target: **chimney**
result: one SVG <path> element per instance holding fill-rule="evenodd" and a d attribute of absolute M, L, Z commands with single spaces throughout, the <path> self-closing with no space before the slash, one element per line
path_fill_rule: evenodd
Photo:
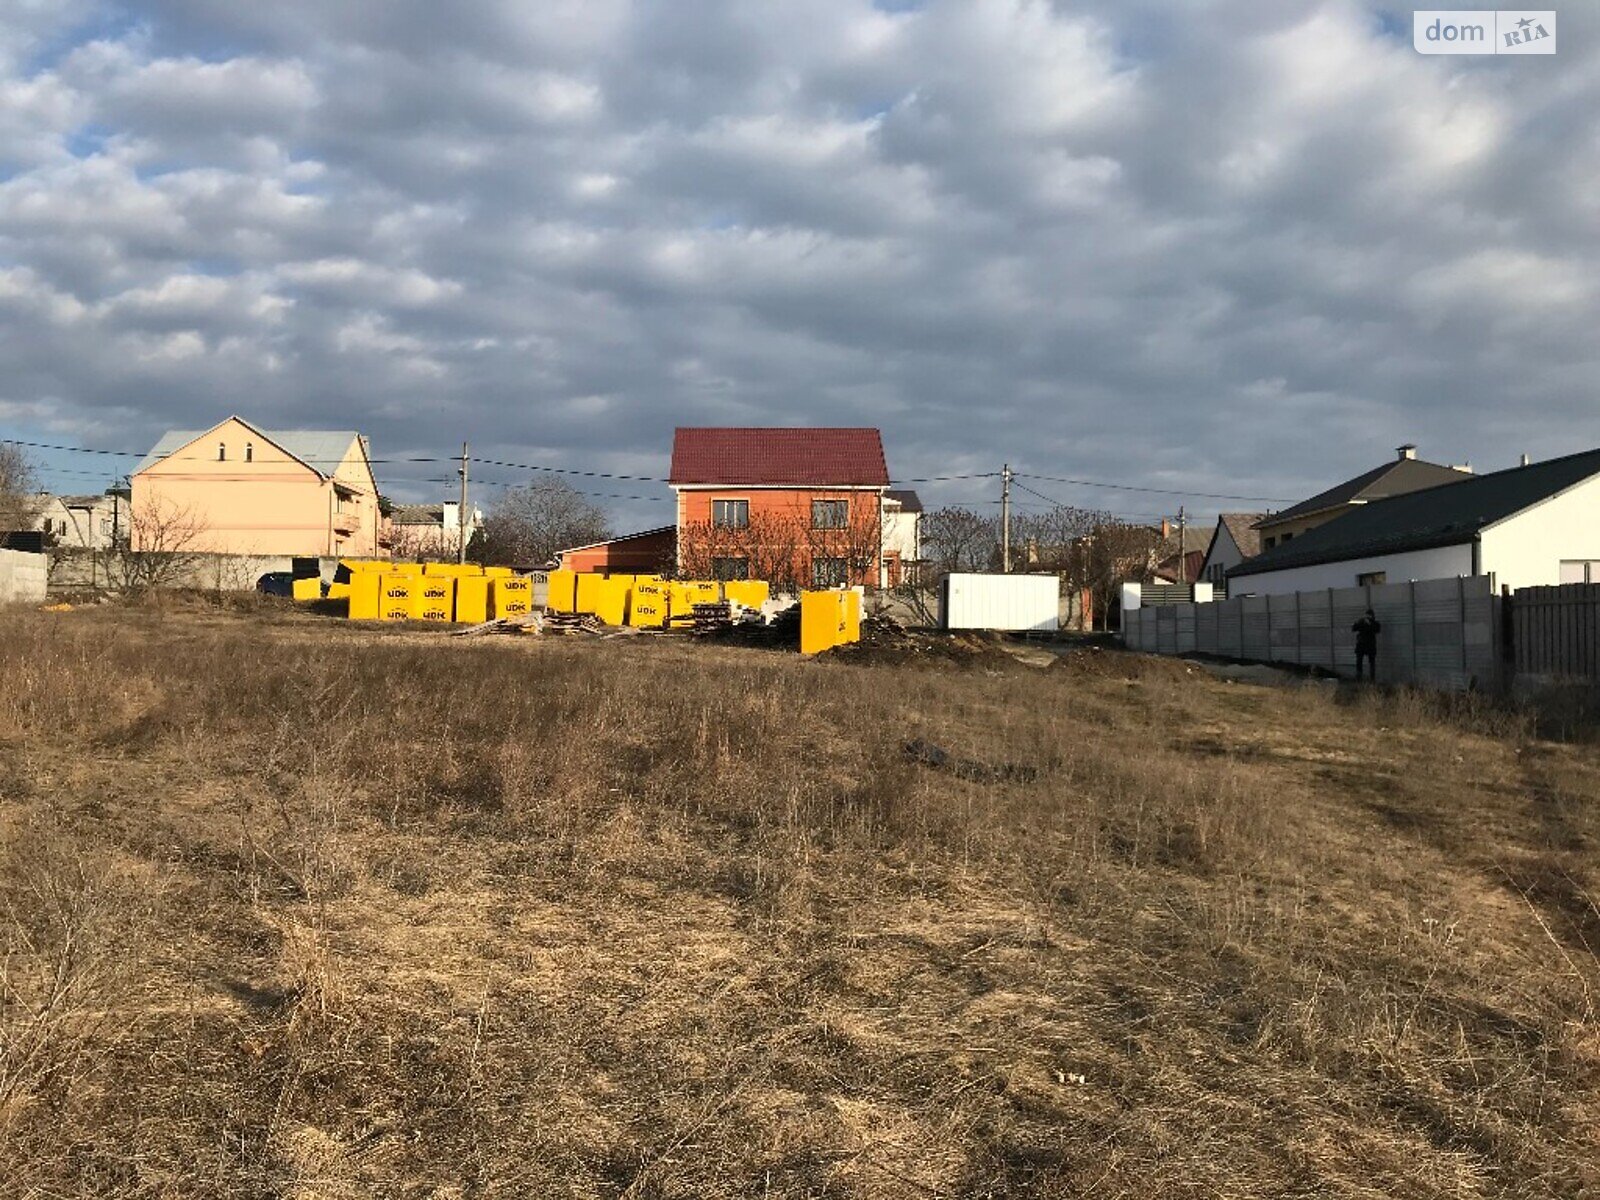
<path fill-rule="evenodd" d="M 1417 446 L 1413 443 L 1407 443 L 1397 447 L 1397 458 L 1402 461 L 1415 459 Z"/>
<path fill-rule="evenodd" d="M 1161 537 L 1166 540 L 1170 535 L 1170 522 L 1168 518 L 1162 517 L 1160 528 Z"/>
<path fill-rule="evenodd" d="M 1530 456 L 1526 453 L 1522 453 L 1520 456 L 1519 466 L 1525 467 L 1531 465 L 1531 461 Z"/>

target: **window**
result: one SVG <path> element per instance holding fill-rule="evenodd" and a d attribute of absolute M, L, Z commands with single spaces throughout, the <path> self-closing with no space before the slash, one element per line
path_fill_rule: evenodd
<path fill-rule="evenodd" d="M 1219 563 L 1215 563 L 1210 565 L 1207 573 L 1211 582 L 1215 585 L 1220 585 L 1225 582 L 1226 565 Z"/>
<path fill-rule="evenodd" d="M 1277 538 L 1273 536 L 1269 536 L 1264 539 L 1264 549 L 1272 549 L 1277 543 Z"/>
<path fill-rule="evenodd" d="M 825 589 L 844 585 L 847 581 L 847 559 L 840 557 L 818 557 L 812 559 L 812 586 L 817 589 Z"/>
<path fill-rule="evenodd" d="M 219 443 L 218 448 L 218 461 L 223 462 L 227 460 L 227 452 L 225 443 Z"/>
<path fill-rule="evenodd" d="M 1295 536 L 1293 532 L 1287 532 L 1282 535 L 1281 540 L 1282 542 L 1286 543 L 1291 540 Z"/>
<path fill-rule="evenodd" d="M 717 581 L 730 581 L 745 580 L 749 578 L 748 559 L 743 557 L 713 557 L 712 562 L 712 576 Z"/>
<path fill-rule="evenodd" d="M 253 462 L 253 444 L 247 443 L 245 448 L 244 457 L 244 461 L 247 463 Z"/>
<path fill-rule="evenodd" d="M 818 500 L 812 502 L 812 528 L 820 530 L 839 530 L 847 527 L 848 513 L 848 500 Z"/>
<path fill-rule="evenodd" d="M 100 523 L 100 531 L 103 536 L 111 536 L 113 532 L 113 523 L 111 519 L 102 519 Z"/>
<path fill-rule="evenodd" d="M 1375 572 L 1359 573 L 1357 577 L 1357 586 L 1380 585 L 1386 584 L 1386 571 L 1376 571 Z"/>
<path fill-rule="evenodd" d="M 740 529 L 747 528 L 749 523 L 749 500 L 713 500 L 712 505 L 712 523 L 714 527 Z"/>

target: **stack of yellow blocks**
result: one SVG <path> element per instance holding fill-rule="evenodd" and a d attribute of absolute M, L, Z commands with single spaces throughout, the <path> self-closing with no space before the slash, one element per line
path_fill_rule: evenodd
<path fill-rule="evenodd" d="M 380 582 L 377 619 L 385 621 L 404 621 L 412 618 L 420 576 L 409 574 L 387 574 L 378 577 Z"/>
<path fill-rule="evenodd" d="M 858 642 L 860 637 L 860 594 L 853 590 L 802 591 L 800 651 L 804 655 L 813 655 L 843 644 Z"/>
<path fill-rule="evenodd" d="M 556 570 L 548 573 L 547 595 L 545 607 L 547 612 L 570 613 L 575 612 L 577 573 L 567 570 Z"/>
<path fill-rule="evenodd" d="M 633 586 L 630 599 L 629 622 L 633 627 L 660 629 L 666 625 L 669 613 L 669 585 L 653 577 L 638 577 Z"/>
<path fill-rule="evenodd" d="M 725 600 L 752 609 L 759 609 L 769 599 L 770 591 L 768 582 L 757 580 L 736 580 L 723 583 L 723 592 Z"/>
<path fill-rule="evenodd" d="M 627 623 L 630 595 L 633 585 L 631 576 L 613 576 L 602 580 L 594 590 L 594 615 L 607 625 L 620 627 Z"/>
<path fill-rule="evenodd" d="M 525 576 L 491 576 L 489 596 L 490 617 L 496 620 L 528 613 L 532 607 L 532 596 L 531 579 Z"/>
<path fill-rule="evenodd" d="M 454 618 L 454 587 L 456 580 L 447 575 L 425 573 L 422 577 L 414 578 L 412 618 L 417 620 L 448 623 Z"/>

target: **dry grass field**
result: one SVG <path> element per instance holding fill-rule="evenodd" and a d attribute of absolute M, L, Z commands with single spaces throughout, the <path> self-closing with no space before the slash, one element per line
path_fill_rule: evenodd
<path fill-rule="evenodd" d="M 1081 652 L 1043 669 L 994 654 L 898 665 L 648 639 L 449 639 L 432 632 L 363 629 L 282 609 L 0 613 L 0 1193 L 8 1197 L 1100 1197 L 1546 1197 L 1600 1195 L 1600 869 L 1600 764 L 1591 746 L 1538 739 L 1529 724 L 1479 707 L 1317 686 L 1266 689 L 1131 655 Z"/>

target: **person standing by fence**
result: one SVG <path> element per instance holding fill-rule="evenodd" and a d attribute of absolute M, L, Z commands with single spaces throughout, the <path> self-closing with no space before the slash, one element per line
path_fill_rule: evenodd
<path fill-rule="evenodd" d="M 1376 665 L 1377 639 L 1382 627 L 1372 609 L 1368 608 L 1363 615 L 1351 627 L 1356 636 L 1355 652 L 1358 682 L 1362 677 L 1363 659 L 1367 666 L 1371 681 L 1376 682 Z"/>

